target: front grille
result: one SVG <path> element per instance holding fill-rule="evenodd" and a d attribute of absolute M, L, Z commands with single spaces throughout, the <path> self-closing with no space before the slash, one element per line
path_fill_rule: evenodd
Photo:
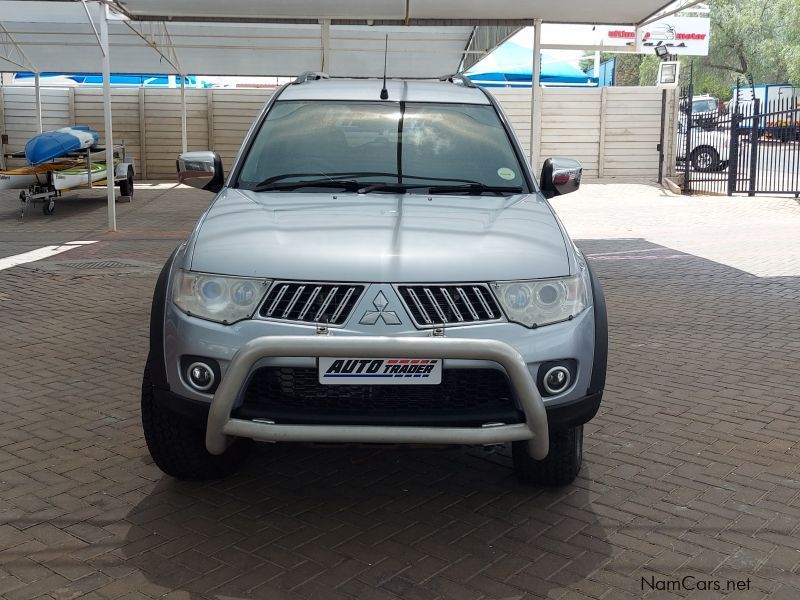
<path fill-rule="evenodd" d="M 236 418 L 269 418 L 277 423 L 340 424 L 450 425 L 477 426 L 489 422 L 524 422 L 523 413 L 516 408 L 509 383 L 504 373 L 493 369 L 444 369 L 440 385 L 324 385 L 319 383 L 317 368 L 263 367 L 254 372 L 245 390 L 243 404 L 235 413 Z"/>
<path fill-rule="evenodd" d="M 497 320 L 503 316 L 493 295 L 485 284 L 462 284 L 434 286 L 430 285 L 399 286 L 399 292 L 416 324 L 420 326 L 431 326 L 442 324 L 472 323 Z"/>
<path fill-rule="evenodd" d="M 363 291 L 364 285 L 299 282 L 275 282 L 271 288 L 262 306 L 259 314 L 264 317 L 293 321 L 339 325 L 345 323 Z"/>

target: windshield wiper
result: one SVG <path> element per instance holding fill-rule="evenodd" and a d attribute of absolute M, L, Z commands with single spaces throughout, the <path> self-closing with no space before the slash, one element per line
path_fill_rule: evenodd
<path fill-rule="evenodd" d="M 374 183 L 376 184 L 367 185 L 358 190 L 358 194 L 365 194 L 376 191 L 387 191 L 403 193 L 411 189 L 421 189 L 428 188 L 428 193 L 435 194 L 443 194 L 456 192 L 470 194 L 495 193 L 499 194 L 506 193 L 520 193 L 523 189 L 519 186 L 489 186 L 478 183 L 471 183 L 459 185 L 451 185 L 447 186 L 441 185 L 434 186 L 429 183 L 425 184 L 381 183 Z"/>
<path fill-rule="evenodd" d="M 360 188 L 364 184 L 351 179 L 329 179 L 304 180 L 292 182 L 281 182 L 260 184 L 251 189 L 252 191 L 259 192 L 273 190 L 291 190 L 306 187 L 340 188 L 349 191 L 354 191 Z"/>
<path fill-rule="evenodd" d="M 282 189 L 272 185 L 287 179 L 297 177 L 313 177 L 316 179 L 310 180 L 301 180 L 294 182 L 284 182 L 288 185 L 293 185 L 303 183 L 322 181 L 326 181 L 331 183 L 359 177 L 396 177 L 396 174 L 380 172 L 340 172 L 328 174 L 319 172 L 309 173 L 290 173 L 273 176 L 263 180 L 251 188 L 254 191 L 262 191 L 265 189 Z"/>
<path fill-rule="evenodd" d="M 358 194 L 365 194 L 376 191 L 387 191 L 404 193 L 410 189 L 425 188 L 430 187 L 430 184 L 406 184 L 393 182 L 391 183 L 377 183 L 365 185 L 358 190 Z"/>
<path fill-rule="evenodd" d="M 265 179 L 252 187 L 246 187 L 253 191 L 261 191 L 285 189 L 294 189 L 299 187 L 310 186 L 322 187 L 324 182 L 329 182 L 333 188 L 335 184 L 347 182 L 350 186 L 353 179 L 368 177 L 381 177 L 398 178 L 397 173 L 381 172 L 354 171 L 352 172 L 340 172 L 327 174 L 318 172 L 312 173 L 292 173 L 273 176 Z M 480 185 L 479 182 L 465 179 L 439 178 L 403 174 L 402 178 L 435 181 L 460 181 L 466 184 Z M 429 184 L 423 185 L 396 183 L 383 183 L 375 182 L 374 185 L 396 185 L 398 189 L 402 186 L 406 189 L 412 187 L 428 187 Z M 283 180 L 294 177 L 315 177 L 315 179 L 292 182 L 283 182 Z M 361 182 L 356 185 L 366 188 L 373 184 L 366 182 Z"/>
<path fill-rule="evenodd" d="M 469 195 L 479 195 L 485 193 L 494 193 L 498 194 L 509 193 L 522 193 L 522 186 L 490 186 L 478 183 L 465 184 L 467 185 L 435 186 L 431 186 L 427 192 L 431 194 L 440 194 L 457 193 Z"/>

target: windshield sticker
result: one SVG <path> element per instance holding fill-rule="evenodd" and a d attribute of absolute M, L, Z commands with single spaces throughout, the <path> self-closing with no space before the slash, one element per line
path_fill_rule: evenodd
<path fill-rule="evenodd" d="M 497 170 L 498 176 L 505 180 L 513 180 L 516 176 L 515 172 L 511 168 L 502 167 Z"/>

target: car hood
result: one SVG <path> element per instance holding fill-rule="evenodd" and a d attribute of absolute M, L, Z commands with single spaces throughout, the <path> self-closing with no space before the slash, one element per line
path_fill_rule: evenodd
<path fill-rule="evenodd" d="M 256 192 L 225 188 L 205 214 L 192 240 L 191 270 L 213 273 L 301 280 L 384 282 L 462 282 L 554 277 L 570 273 L 565 240 L 558 223 L 547 203 L 537 194 L 510 197 L 383 194 Z"/>

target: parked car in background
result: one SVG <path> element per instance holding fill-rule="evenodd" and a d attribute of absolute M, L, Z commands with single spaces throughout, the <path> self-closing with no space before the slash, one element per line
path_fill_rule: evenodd
<path fill-rule="evenodd" d="M 690 152 L 686 153 L 686 132 L 685 125 L 679 122 L 677 140 L 677 163 L 684 163 L 688 154 L 689 159 L 692 170 L 700 172 L 712 172 L 721 171 L 728 167 L 731 141 L 731 133 L 729 129 L 709 130 L 699 126 L 692 128 L 690 139 Z M 743 142 L 739 146 L 739 153 L 749 152 L 749 145 Z"/>
<path fill-rule="evenodd" d="M 171 476 L 190 479 L 221 477 L 238 469 L 252 440 L 273 442 L 416 443 L 492 445 L 511 442 L 514 470 L 522 481 L 556 485 L 572 483 L 583 462 L 583 424 L 592 419 L 600 406 L 606 375 L 607 323 L 603 291 L 584 254 L 573 244 L 547 199 L 579 189 L 582 168 L 575 160 L 546 159 L 538 183 L 508 121 L 492 95 L 456 75 L 443 81 L 334 80 L 320 73 L 304 75 L 274 93 L 248 135 L 226 180 L 216 152 L 188 152 L 178 158 L 178 181 L 218 194 L 187 240 L 174 251 L 158 279 L 152 305 L 149 354 L 142 383 L 142 421 L 147 445 L 156 464 Z"/>
<path fill-rule="evenodd" d="M 717 99 L 709 95 L 693 96 L 691 107 L 692 121 L 692 125 L 708 130 L 716 128 L 718 123 L 719 113 L 719 104 Z M 679 122 L 685 125 L 688 118 L 689 108 L 685 103 L 681 108 Z"/>

